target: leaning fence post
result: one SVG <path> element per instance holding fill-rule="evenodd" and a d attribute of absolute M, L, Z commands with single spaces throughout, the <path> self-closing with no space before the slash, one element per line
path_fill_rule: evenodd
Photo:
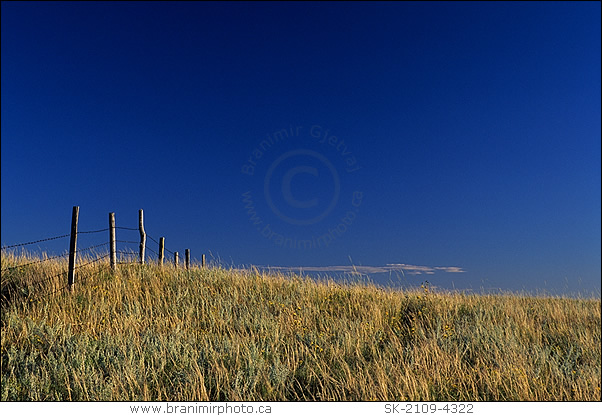
<path fill-rule="evenodd" d="M 78 217 L 79 211 L 79 206 L 73 206 L 72 215 L 71 229 L 70 242 L 69 257 L 68 280 L 68 286 L 70 291 L 74 290 L 73 289 L 73 285 L 75 281 L 75 268 L 76 256 L 77 234 Z"/>
<path fill-rule="evenodd" d="M 144 229 L 143 218 L 143 211 L 141 208 L 139 211 L 139 227 L 140 239 L 139 260 L 140 264 L 144 264 L 145 262 L 145 252 L 146 238 L 146 234 Z"/>
<path fill-rule="evenodd" d="M 110 212 L 109 215 L 109 226 L 110 240 L 109 244 L 110 250 L 110 264 L 112 271 L 116 271 L 116 248 L 115 225 L 115 212 Z"/>
<path fill-rule="evenodd" d="M 187 270 L 189 269 L 190 265 L 190 249 L 186 249 L 185 252 L 185 266 Z"/>
<path fill-rule="evenodd" d="M 174 252 L 174 264 L 175 268 L 178 268 L 179 262 L 179 256 L 178 252 Z"/>
<path fill-rule="evenodd" d="M 164 237 L 160 237 L 159 242 L 159 246 L 158 263 L 159 267 L 162 267 L 163 266 L 164 254 L 164 245 L 165 239 Z"/>

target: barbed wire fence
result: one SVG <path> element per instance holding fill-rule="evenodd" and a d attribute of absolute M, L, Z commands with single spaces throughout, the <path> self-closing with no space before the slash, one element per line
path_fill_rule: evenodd
<path fill-rule="evenodd" d="M 73 206 L 71 233 L 1 247 L 2 255 L 2 266 L 1 270 L 2 280 L 0 298 L 3 304 L 18 296 L 23 296 L 30 302 L 40 301 L 61 292 L 73 292 L 75 283 L 81 284 L 93 277 L 107 271 L 115 272 L 118 265 L 145 264 L 149 260 L 156 263 L 160 267 L 164 266 L 166 252 L 172 255 L 174 267 L 179 267 L 179 251 L 171 251 L 165 247 L 165 238 L 161 236 L 158 240 L 145 232 L 143 221 L 143 209 L 139 210 L 139 228 L 115 226 L 115 216 L 113 212 L 109 213 L 109 227 L 100 229 L 78 231 L 79 206 Z M 13 250 L 62 239 L 70 237 L 70 244 L 69 251 L 62 254 L 49 256 L 43 253 L 41 258 L 33 259 L 25 263 L 17 263 L 4 267 L 6 261 L 10 262 L 10 258 L 5 254 Z M 19 275 L 25 274 L 23 269 L 54 260 L 60 265 L 64 266 L 61 260 L 69 256 L 67 268 L 57 273 L 51 272 L 42 267 L 37 270 L 42 274 L 39 279 L 28 281 L 26 286 L 20 285 L 15 280 L 15 272 Z M 79 235 L 97 234 L 109 231 L 109 242 L 91 245 L 85 248 L 77 248 L 77 240 Z M 129 231 L 139 232 L 140 240 L 116 239 L 116 230 Z M 77 271 L 94 264 L 100 263 L 108 258 L 108 263 L 104 261 L 105 266 L 99 267 L 94 271 L 81 276 Z M 117 243 L 125 245 L 138 245 L 138 251 L 121 249 L 117 251 Z M 190 249 L 185 249 L 185 268 L 190 270 Z M 206 267 L 204 253 L 201 258 L 201 266 Z M 155 244 L 152 248 L 146 244 L 147 238 Z M 68 279 L 60 279 L 66 275 Z"/>

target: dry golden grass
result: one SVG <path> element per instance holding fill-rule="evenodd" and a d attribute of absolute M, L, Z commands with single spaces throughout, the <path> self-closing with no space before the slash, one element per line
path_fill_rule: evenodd
<path fill-rule="evenodd" d="M 247 271 L 243 272 L 216 268 L 186 270 L 124 264 L 113 276 L 104 260 L 80 269 L 75 291 L 42 296 L 64 285 L 66 276 L 52 278 L 66 268 L 66 260 L 54 260 L 15 269 L 7 268 L 32 259 L 2 254 L 2 293 L 11 300 L 2 302 L 1 400 L 170 400 L 174 401 L 227 400 L 270 400 L 505 401 L 531 401 L 600 400 L 601 354 L 601 305 L 599 299 L 542 298 L 512 295 L 494 296 L 432 293 L 427 289 L 409 292 L 386 290 L 371 285 L 346 285 Z M 45 284 L 34 283 L 47 277 Z"/>

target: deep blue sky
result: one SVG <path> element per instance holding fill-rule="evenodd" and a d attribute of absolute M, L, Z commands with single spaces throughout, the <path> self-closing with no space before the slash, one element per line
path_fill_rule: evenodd
<path fill-rule="evenodd" d="M 168 249 L 181 251 L 189 247 L 195 257 L 207 252 L 233 266 L 253 264 L 287 267 L 371 266 L 381 280 L 403 268 L 406 282 L 419 283 L 426 279 L 442 287 L 600 294 L 601 250 L 600 3 L 243 3 L 2 3 L 1 31 L 1 233 L 3 246 L 68 232 L 72 205 L 80 205 L 80 230 L 106 228 L 108 212 L 115 211 L 118 225 L 136 227 L 138 209 L 145 209 L 147 232 L 154 237 L 165 236 Z M 33 248 L 38 250 L 67 249 L 66 239 Z M 81 247 L 107 239 L 102 235 L 82 235 Z M 123 232 L 117 238 L 136 240 L 136 233 Z"/>

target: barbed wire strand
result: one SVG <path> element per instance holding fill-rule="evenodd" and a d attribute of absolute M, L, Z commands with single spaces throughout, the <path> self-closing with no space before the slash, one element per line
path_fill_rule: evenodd
<path fill-rule="evenodd" d="M 92 277 L 97 275 L 104 271 L 104 269 L 102 269 L 85 276 L 86 277 L 76 279 L 75 283 L 80 284 L 86 281 Z M 57 292 L 65 288 L 69 288 L 69 284 L 62 286 L 50 293 L 39 296 L 40 298 L 44 298 Z M 109 255 L 108 254 L 104 256 L 93 261 L 91 261 L 85 264 L 83 264 L 75 268 L 76 269 L 89 265 L 102 259 L 107 257 Z M 63 272 L 63 274 L 65 273 L 67 272 Z M 38 297 L 33 297 L 36 298 Z"/>
<path fill-rule="evenodd" d="M 129 255 L 140 255 L 136 252 L 128 251 L 117 250 L 116 253 L 120 254 Z"/>
<path fill-rule="evenodd" d="M 68 252 L 61 255 L 57 255 L 24 264 L 14 265 L 16 266 L 9 267 L 2 269 L 2 271 L 6 271 L 23 267 L 35 264 L 37 264 L 50 260 L 59 258 L 64 257 L 69 255 L 69 252 Z M 82 252 L 110 244 L 107 242 L 106 243 L 95 245 L 87 248 L 81 249 L 79 249 L 75 252 Z"/>
<path fill-rule="evenodd" d="M 43 242 L 69 237 L 70 234 L 63 235 L 17 244 L 1 247 L 2 250 L 23 246 L 37 244 Z M 31 265 L 67 256 L 69 253 L 45 258 L 40 260 L 3 269 L 2 271 L 6 271 Z M 61 273 L 52 275 L 43 279 L 30 282 L 31 285 L 40 284 L 64 275 L 69 271 L 62 271 Z M 91 261 L 76 266 L 74 270 L 80 269 L 84 267 L 100 261 L 110 256 L 108 253 Z M 68 284 L 58 288 L 50 293 L 36 296 L 29 301 L 42 299 L 54 294 L 70 286 Z M 109 227 L 104 229 L 84 231 L 78 231 L 77 234 L 91 234 L 109 231 Z M 110 243 L 106 242 L 101 244 L 96 245 L 82 249 L 78 249 L 77 252 L 82 252 L 107 245 Z M 84 278 L 78 280 L 79 283 L 83 282 L 103 271 L 102 269 L 88 275 Z M 120 251 L 115 252 L 123 256 L 134 256 L 139 254 L 135 252 Z M 149 253 L 149 259 L 158 260 L 159 254 L 151 248 L 147 246 L 146 248 L 155 255 L 154 259 Z M 134 231 L 139 231 L 139 228 L 135 228 L 116 226 L 115 229 Z M 116 265 L 127 265 L 138 264 L 137 260 L 128 262 L 120 261 Z M 130 244 L 137 244 L 140 242 L 121 240 L 115 242 Z M 148 234 L 146 236 L 158 245 L 160 245 L 158 241 Z M 174 251 L 164 248 L 166 252 L 175 255 Z"/>
<path fill-rule="evenodd" d="M 90 234 L 94 233 L 105 232 L 109 230 L 109 228 L 105 228 L 105 229 L 96 230 L 86 231 L 78 231 L 77 234 Z"/>
<path fill-rule="evenodd" d="M 76 253 L 77 252 L 78 253 L 82 252 L 96 248 L 104 246 L 109 244 L 109 242 L 106 242 L 104 243 L 92 246 L 87 248 L 81 249 L 77 249 Z"/>
<path fill-rule="evenodd" d="M 99 261 L 103 259 L 108 257 L 111 254 L 106 254 L 96 259 L 80 265 L 74 267 L 74 270 L 79 269 L 86 266 L 90 265 Z"/>
<path fill-rule="evenodd" d="M 61 273 L 52 275 L 48 277 L 42 279 L 29 282 L 29 285 L 33 286 L 36 285 L 40 285 L 43 283 L 56 278 L 64 275 L 68 273 L 68 271 L 62 271 Z M 73 269 L 76 270 L 91 264 L 99 261 L 109 256 L 109 253 L 103 256 L 94 260 L 78 266 Z M 83 278 L 82 278 L 77 282 L 82 282 L 86 280 L 92 276 L 97 275 L 104 270 L 100 270 L 93 273 Z M 52 293 L 46 295 L 42 295 L 41 298 L 43 298 L 60 290 L 63 288 L 68 287 L 68 284 L 67 286 L 60 288 Z M 39 298 L 37 296 L 33 298 Z"/>
<path fill-rule="evenodd" d="M 68 271 L 62 271 L 61 273 L 52 275 L 48 277 L 38 280 L 31 282 L 32 285 L 36 284 L 40 284 L 42 283 L 50 280 L 61 276 L 68 273 Z"/>
<path fill-rule="evenodd" d="M 67 237 L 71 236 L 69 235 L 71 234 L 67 234 L 65 235 L 57 236 L 38 240 L 34 241 L 17 244 L 6 246 L 1 247 L 1 251 L 2 250 L 28 245 L 35 244 L 42 242 L 59 239 Z"/>
<path fill-rule="evenodd" d="M 35 261 L 30 262 L 25 264 L 21 264 L 5 268 L 1 270 L 2 272 L 7 271 L 14 269 L 20 268 L 31 265 L 36 264 L 38 264 L 46 261 L 63 257 L 64 257 L 70 254 L 68 252 L 61 255 L 57 255 Z"/>
<path fill-rule="evenodd" d="M 102 272 L 106 270 L 105 269 L 101 269 L 88 275 L 82 278 L 77 279 L 75 282 L 76 283 L 82 283 L 93 277 L 98 275 Z"/>
<path fill-rule="evenodd" d="M 60 287 L 54 290 L 49 293 L 33 295 L 30 297 L 28 294 L 28 300 L 31 302 L 40 300 L 48 297 L 66 288 L 69 288 L 69 284 Z M 51 279 L 53 279 L 68 273 L 68 271 L 62 271 L 61 273 L 53 275 L 49 277 L 31 282 L 31 286 L 38 284 L 38 285 Z M 105 270 L 101 269 L 86 276 L 75 281 L 78 283 L 82 283 L 90 278 L 99 274 Z M 86 266 L 90 265 L 103 259 L 109 256 L 109 254 L 107 254 L 94 260 L 80 265 L 73 269 L 79 269 Z M 14 293 L 18 290 L 8 285 L 8 289 L 6 293 L 1 296 L 5 297 L 7 293 L 8 294 Z M 32 292 L 31 287 L 28 291 Z"/>
<path fill-rule="evenodd" d="M 148 233 L 147 236 L 148 237 L 158 245 L 160 245 L 158 241 L 151 236 Z M 172 254 L 173 255 L 176 253 L 164 247 L 164 250 L 167 252 Z M 156 255 L 156 252 L 155 253 Z"/>
<path fill-rule="evenodd" d="M 20 288 L 22 289 L 26 287 L 27 287 L 30 292 L 31 288 L 36 285 L 40 285 L 45 282 L 56 278 L 61 276 L 65 274 L 69 271 L 63 271 L 63 272 L 49 276 L 49 277 L 38 280 L 25 282 L 28 284 Z M 16 292 L 18 291 L 18 287 L 11 287 L 12 286 L 8 285 L 8 290 L 11 292 Z M 13 283 L 14 285 L 14 280 Z"/>
<path fill-rule="evenodd" d="M 136 263 L 139 261 L 136 258 L 132 257 L 124 257 L 126 256 L 118 258 L 118 262 L 129 262 Z"/>

